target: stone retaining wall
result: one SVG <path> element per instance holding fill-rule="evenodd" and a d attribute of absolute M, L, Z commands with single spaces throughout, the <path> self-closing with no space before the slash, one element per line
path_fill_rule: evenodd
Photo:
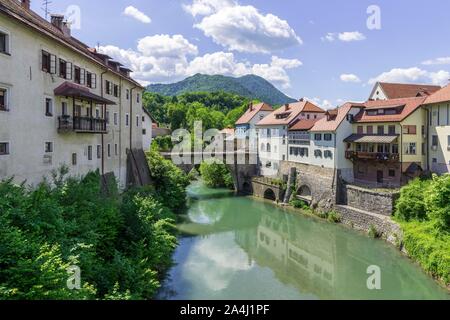
<path fill-rule="evenodd" d="M 346 188 L 346 193 L 347 205 L 355 208 L 360 209 L 387 216 L 391 216 L 395 209 L 395 203 L 399 196 L 399 192 L 385 192 L 363 188 L 357 186 L 351 185 L 344 185 L 344 193 Z"/>

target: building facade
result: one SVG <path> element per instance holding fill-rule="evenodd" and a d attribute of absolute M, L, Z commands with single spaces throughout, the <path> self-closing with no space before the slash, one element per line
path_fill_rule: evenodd
<path fill-rule="evenodd" d="M 144 152 L 150 149 L 153 139 L 153 127 L 155 123 L 151 115 L 146 108 L 143 108 L 142 117 L 142 139 Z"/>
<path fill-rule="evenodd" d="M 273 108 L 269 105 L 265 103 L 255 104 L 251 103 L 246 111 L 238 120 L 235 125 L 236 129 L 235 134 L 237 139 L 243 139 L 250 138 L 250 134 L 251 130 L 256 130 L 256 124 L 262 120 L 273 111 Z"/>
<path fill-rule="evenodd" d="M 142 149 L 142 96 L 144 88 L 130 77 L 130 70 L 85 45 L 70 35 L 70 30 L 63 17 L 54 14 L 50 23 L 30 10 L 29 1 L 3 0 L 0 9 L 0 102 L 0 179 L 11 177 L 17 182 L 38 183 L 50 175 L 51 171 L 65 165 L 69 167 L 71 176 L 82 175 L 92 170 L 98 170 L 102 173 L 113 172 L 118 180 L 121 187 L 125 187 L 127 174 L 127 149 Z"/>

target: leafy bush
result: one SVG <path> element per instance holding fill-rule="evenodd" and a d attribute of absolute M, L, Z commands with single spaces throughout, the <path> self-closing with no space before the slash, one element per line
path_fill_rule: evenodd
<path fill-rule="evenodd" d="M 203 162 L 200 166 L 200 173 L 204 182 L 208 187 L 215 188 L 223 188 L 221 187 L 230 188 L 234 187 L 233 179 L 231 174 L 226 165 L 216 160 L 208 161 Z"/>
<path fill-rule="evenodd" d="M 427 187 L 427 183 L 418 178 L 417 178 L 401 189 L 400 196 L 396 203 L 396 216 L 403 220 L 408 221 L 417 219 L 419 220 L 423 220 L 427 219 L 425 204 L 425 194 Z"/>
<path fill-rule="evenodd" d="M 99 173 L 95 172 L 79 179 L 58 177 L 52 185 L 44 181 L 36 188 L 31 190 L 22 185 L 14 185 L 11 180 L 0 182 L 0 278 L 0 299 L 126 299 L 151 299 L 158 289 L 160 278 L 171 262 L 170 257 L 176 245 L 173 212 L 152 196 L 159 191 L 154 189 L 131 190 L 119 197 L 118 193 L 113 191 L 106 194 L 101 190 Z M 67 267 L 75 265 L 81 269 L 82 290 L 68 290 L 67 285 L 68 276 Z"/>
<path fill-rule="evenodd" d="M 426 208 L 429 218 L 435 221 L 436 225 L 439 230 L 446 231 L 450 231 L 450 175 L 449 174 L 439 177 L 434 175 L 427 192 L 425 200 Z"/>
<path fill-rule="evenodd" d="M 299 209 L 308 210 L 310 209 L 309 205 L 304 201 L 296 199 L 292 200 L 291 199 L 290 205 L 294 207 L 295 208 Z"/>
<path fill-rule="evenodd" d="M 374 238 L 379 238 L 380 236 L 380 234 L 376 227 L 374 225 L 370 225 L 369 229 L 368 234 L 370 237 L 376 239 Z"/>
<path fill-rule="evenodd" d="M 161 136 L 155 137 L 152 141 L 152 149 L 159 151 L 162 151 L 167 152 L 171 151 L 173 147 L 172 138 L 169 134 L 168 136 Z"/>
<path fill-rule="evenodd" d="M 329 213 L 328 211 L 328 221 L 334 223 L 340 223 L 342 219 L 341 216 L 338 212 L 334 211 L 330 211 Z"/>

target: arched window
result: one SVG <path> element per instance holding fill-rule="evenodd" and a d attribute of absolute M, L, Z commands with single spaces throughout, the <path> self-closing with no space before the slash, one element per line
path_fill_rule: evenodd
<path fill-rule="evenodd" d="M 267 145 L 267 152 L 271 152 L 271 146 L 268 142 Z"/>

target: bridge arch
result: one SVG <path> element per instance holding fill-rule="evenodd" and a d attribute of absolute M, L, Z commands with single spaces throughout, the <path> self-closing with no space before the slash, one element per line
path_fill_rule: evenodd
<path fill-rule="evenodd" d="M 312 192 L 311 188 L 307 185 L 303 185 L 299 187 L 299 188 L 296 195 L 298 199 L 303 200 L 309 203 L 309 205 L 312 201 Z"/>
<path fill-rule="evenodd" d="M 244 182 L 242 186 L 242 192 L 245 194 L 252 194 L 252 187 L 250 183 L 248 182 Z"/>
<path fill-rule="evenodd" d="M 277 200 L 277 198 L 275 192 L 274 193 L 273 189 L 269 188 L 265 190 L 264 195 L 264 199 L 275 201 Z"/>

